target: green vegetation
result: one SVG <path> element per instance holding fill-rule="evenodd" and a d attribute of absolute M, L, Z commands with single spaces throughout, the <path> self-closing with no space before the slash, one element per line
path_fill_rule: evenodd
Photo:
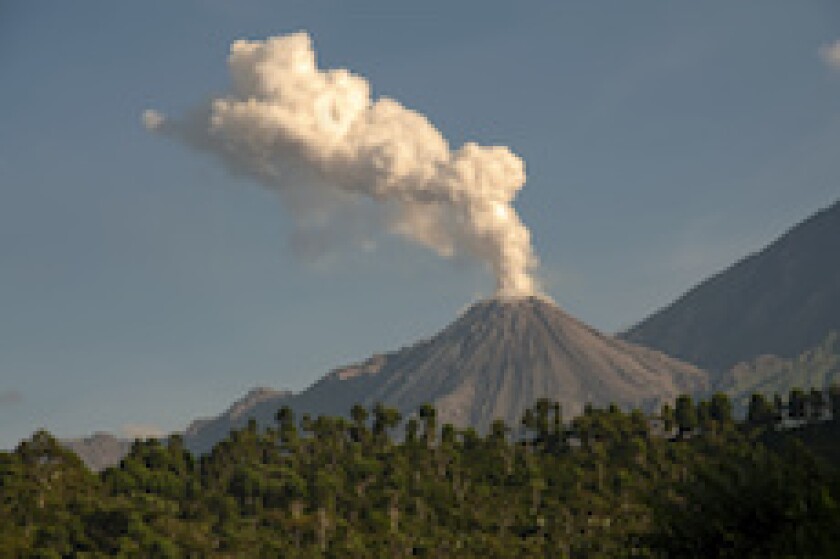
<path fill-rule="evenodd" d="M 804 392 L 804 418 L 797 429 L 778 430 L 786 409 L 756 395 L 746 422 L 733 421 L 729 399 L 721 394 L 696 404 L 686 396 L 655 419 L 614 407 L 587 410 L 566 425 L 559 404 L 540 399 L 515 428 L 497 420 L 486 435 L 437 423 L 434 407 L 424 406 L 404 423 L 392 408 L 354 406 L 349 419 L 303 416 L 298 422 L 289 408 L 278 410 L 275 427 L 261 431 L 254 422 L 218 444 L 208 455 L 196 458 L 186 451 L 179 436 L 136 443 L 121 464 L 96 476 L 46 432 L 38 432 L 12 452 L 0 454 L 0 557 L 534 557 L 837 557 L 836 527 L 840 524 L 840 476 L 835 466 L 840 422 L 812 414 L 815 405 L 840 410 L 840 391 L 822 398 Z"/>

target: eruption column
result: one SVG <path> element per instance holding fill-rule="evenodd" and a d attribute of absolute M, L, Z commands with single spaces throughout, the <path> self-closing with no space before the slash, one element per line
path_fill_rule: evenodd
<path fill-rule="evenodd" d="M 524 162 L 506 147 L 467 143 L 454 151 L 426 117 L 386 97 L 372 100 L 368 81 L 343 69 L 319 70 L 310 37 L 303 32 L 258 41 L 239 40 L 232 44 L 228 62 L 232 80 L 232 90 L 182 120 L 171 120 L 151 109 L 142 116 L 147 128 L 171 135 L 197 148 L 218 155 L 233 172 L 250 176 L 269 188 L 280 192 L 290 204 L 328 212 L 367 198 L 383 209 L 386 228 L 448 257 L 469 257 L 484 263 L 495 276 L 499 296 L 524 296 L 537 292 L 533 273 L 537 265 L 528 232 L 511 203 L 525 182 Z M 299 219 L 303 212 L 292 211 Z"/>

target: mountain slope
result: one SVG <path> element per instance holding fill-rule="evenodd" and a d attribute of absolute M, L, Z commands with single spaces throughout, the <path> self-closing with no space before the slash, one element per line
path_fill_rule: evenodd
<path fill-rule="evenodd" d="M 440 421 L 485 429 L 494 418 L 503 418 L 510 424 L 518 424 L 521 415 L 537 398 L 546 397 L 560 401 L 567 416 L 579 413 L 587 402 L 602 406 L 614 402 L 625 407 L 638 406 L 651 409 L 683 392 L 697 393 L 708 389 L 708 376 L 699 369 L 658 352 L 601 334 L 566 314 L 553 304 L 539 298 L 493 299 L 475 304 L 444 330 L 430 339 L 392 353 L 375 356 L 362 363 L 335 370 L 298 395 L 265 399 L 251 407 L 244 415 L 253 416 L 261 423 L 270 422 L 278 407 L 287 403 L 299 413 L 345 415 L 356 402 L 368 406 L 381 402 L 397 408 L 405 415 L 413 413 L 423 403 L 432 403 L 438 410 Z M 208 436 L 202 425 L 187 432 L 186 442 L 193 450 L 204 451 L 211 440 L 226 430 L 217 426 L 213 436 Z"/>
<path fill-rule="evenodd" d="M 485 427 L 495 418 L 502 418 L 513 424 L 517 423 L 523 411 L 539 397 L 547 397 L 561 401 L 567 413 L 579 413 L 587 401 L 601 406 L 613 402 L 623 405 L 649 407 L 657 401 L 672 398 L 682 390 L 695 391 L 704 387 L 705 375 L 692 367 L 657 352 L 603 335 L 566 314 L 553 304 L 538 298 L 524 298 L 511 300 L 495 299 L 476 304 L 452 324 L 432 339 L 384 356 L 376 356 L 360 365 L 336 370 L 300 395 L 295 404 L 326 413 L 345 413 L 354 402 L 370 404 L 380 400 L 409 413 L 425 402 L 431 402 L 439 408 L 441 421 L 463 426 Z"/>
<path fill-rule="evenodd" d="M 89 437 L 70 439 L 60 441 L 62 445 L 71 450 L 80 457 L 87 467 L 94 471 L 99 471 L 107 467 L 117 464 L 130 450 L 132 442 L 124 439 L 120 439 L 109 433 L 98 432 Z"/>
<path fill-rule="evenodd" d="M 747 361 L 765 353 L 791 358 L 816 345 L 832 330 L 840 330 L 840 201 L 794 227 L 765 249 L 744 259 L 694 288 L 669 306 L 636 325 L 621 336 L 626 340 L 652 347 L 711 371 L 722 372 L 742 361 Z"/>
<path fill-rule="evenodd" d="M 215 443 L 227 437 L 231 430 L 243 428 L 252 416 L 264 425 L 271 422 L 277 409 L 286 403 L 294 395 L 289 391 L 282 391 L 259 387 L 251 390 L 244 396 L 235 402 L 224 412 L 216 417 L 199 419 L 192 422 L 183 433 L 184 440 L 187 447 L 194 452 L 201 453 L 209 451 Z"/>

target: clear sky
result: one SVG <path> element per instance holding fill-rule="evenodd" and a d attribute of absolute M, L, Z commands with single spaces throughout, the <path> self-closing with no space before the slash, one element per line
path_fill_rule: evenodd
<path fill-rule="evenodd" d="M 828 47 L 840 39 L 840 2 L 824 1 L 599 2 L 476 2 L 235 2 L 231 1 L 45 2 L 25 0 L 0 2 L 0 448 L 11 446 L 40 426 L 66 437 L 107 430 L 119 433 L 183 428 L 192 418 L 218 413 L 254 385 L 300 390 L 334 367 L 432 335 L 474 299 L 493 293 L 493 277 L 474 263 L 448 261 L 398 238 L 383 236 L 374 251 L 338 250 L 312 257 L 294 250 L 290 216 L 275 195 L 247 179 L 231 176 L 215 159 L 143 129 L 139 115 L 150 106 L 177 116 L 229 87 L 226 59 L 231 41 L 306 30 L 313 36 L 321 67 L 345 67 L 370 79 L 376 96 L 387 95 L 428 116 L 456 147 L 465 141 L 508 146 L 527 162 L 528 182 L 514 204 L 532 233 L 546 290 L 560 305 L 594 326 L 611 333 L 633 324 L 709 275 L 770 242 L 791 225 L 840 197 L 840 47 L 833 66 Z"/>

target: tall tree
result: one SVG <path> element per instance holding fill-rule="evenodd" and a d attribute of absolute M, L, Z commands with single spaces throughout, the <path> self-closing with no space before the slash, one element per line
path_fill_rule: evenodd
<path fill-rule="evenodd" d="M 681 438 L 685 438 L 686 435 L 696 429 L 698 422 L 697 413 L 691 396 L 687 395 L 681 395 L 676 399 L 675 412 L 675 417 Z"/>
<path fill-rule="evenodd" d="M 791 419 L 802 420 L 806 418 L 807 406 L 807 399 L 803 390 L 794 387 L 789 394 L 788 403 L 789 415 Z"/>
<path fill-rule="evenodd" d="M 832 417 L 834 421 L 840 421 L 840 384 L 832 384 L 829 388 L 829 401 Z"/>
<path fill-rule="evenodd" d="M 763 394 L 757 393 L 751 396 L 748 409 L 747 420 L 751 425 L 760 426 L 765 426 L 773 423 L 775 415 L 773 407 L 767 400 Z"/>
<path fill-rule="evenodd" d="M 664 403 L 662 407 L 660 413 L 660 419 L 661 419 L 663 428 L 666 433 L 671 433 L 672 430 L 675 424 L 675 415 L 674 410 L 668 403 Z"/>
<path fill-rule="evenodd" d="M 780 394 L 776 393 L 773 397 L 774 420 L 777 422 L 783 421 L 786 417 L 786 413 L 787 409 Z"/>
<path fill-rule="evenodd" d="M 427 403 L 420 406 L 419 413 L 418 413 L 424 424 L 423 437 L 424 442 L 429 446 L 435 444 L 437 426 L 436 421 L 436 409 L 431 404 Z"/>
<path fill-rule="evenodd" d="M 355 404 L 351 410 L 351 417 L 353 424 L 351 431 L 351 436 L 355 442 L 363 442 L 367 436 L 367 429 L 366 424 L 369 414 L 366 408 L 360 404 Z"/>
<path fill-rule="evenodd" d="M 731 424 L 732 420 L 732 404 L 727 394 L 720 392 L 716 392 L 712 397 L 709 403 L 709 412 L 712 420 L 722 425 Z"/>
<path fill-rule="evenodd" d="M 396 427 L 401 420 L 401 415 L 396 409 L 385 406 L 381 403 L 378 403 L 374 406 L 373 413 L 374 420 L 373 425 L 373 433 L 379 442 L 383 442 L 387 431 Z"/>
<path fill-rule="evenodd" d="M 818 421 L 822 420 L 826 407 L 826 400 L 822 389 L 817 388 L 813 388 L 810 392 L 808 399 L 809 417 L 812 421 Z"/>

